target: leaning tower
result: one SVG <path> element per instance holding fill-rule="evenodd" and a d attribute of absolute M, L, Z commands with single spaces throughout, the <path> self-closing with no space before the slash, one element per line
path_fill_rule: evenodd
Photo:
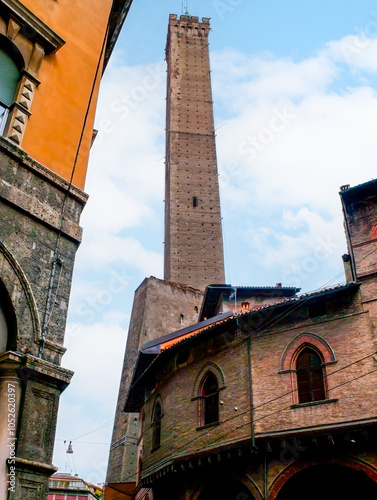
<path fill-rule="evenodd" d="M 166 48 L 167 72 L 165 235 L 164 260 L 165 264 L 164 281 L 153 277 L 145 279 L 136 291 L 134 300 L 120 385 L 107 473 L 107 490 L 110 499 L 114 491 L 125 493 L 131 491 L 136 482 L 138 434 L 138 414 L 123 412 L 128 390 L 137 376 L 134 371 L 138 356 L 151 355 L 143 352 L 143 346 L 148 342 L 196 323 L 206 285 L 224 283 L 223 249 L 219 195 L 209 62 L 208 37 L 210 29 L 209 19 L 183 15 L 178 19 L 176 15 L 170 15 Z"/>
<path fill-rule="evenodd" d="M 178 20 L 176 15 L 170 15 L 166 51 L 168 69 L 167 76 L 166 162 L 165 227 L 165 247 L 164 258 L 165 280 L 188 284 L 201 289 L 212 283 L 224 283 L 223 247 L 220 208 L 212 98 L 209 61 L 208 38 L 210 27 L 208 18 L 203 18 L 201 23 L 197 17 L 182 15 Z"/>

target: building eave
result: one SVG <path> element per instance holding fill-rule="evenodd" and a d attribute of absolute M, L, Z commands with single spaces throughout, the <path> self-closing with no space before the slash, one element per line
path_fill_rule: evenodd
<path fill-rule="evenodd" d="M 122 27 L 127 16 L 133 0 L 113 0 L 112 8 L 109 20 L 107 42 L 105 50 L 104 65 L 104 71 L 106 67 L 112 53 L 114 47 L 118 38 Z"/>
<path fill-rule="evenodd" d="M 126 400 L 125 411 L 132 412 L 138 412 L 142 404 L 144 384 L 147 379 L 154 371 L 158 371 L 162 366 L 180 350 L 191 347 L 208 336 L 216 334 L 216 330 L 220 328 L 222 330 L 232 324 L 236 325 L 242 318 L 246 321 L 255 315 L 259 315 L 267 311 L 270 313 L 262 316 L 262 322 L 257 322 L 259 331 L 264 327 L 269 329 L 271 320 L 274 316 L 273 313 L 281 311 L 294 304 L 296 308 L 301 306 L 314 300 L 322 300 L 334 296 L 356 292 L 360 286 L 360 282 L 351 282 L 344 285 L 339 285 L 309 293 L 303 294 L 301 296 L 288 299 L 274 304 L 263 306 L 250 312 L 237 314 L 229 313 L 223 319 L 215 321 L 204 328 L 199 328 L 200 323 L 193 325 L 190 337 L 184 337 L 180 342 L 178 337 L 176 343 L 159 353 L 156 351 L 149 354 L 151 361 L 142 372 L 139 369 L 139 376 L 134 376 L 129 393 Z M 140 351 L 138 365 L 142 354 L 146 355 L 147 353 Z M 265 321 L 263 317 L 267 318 Z"/>

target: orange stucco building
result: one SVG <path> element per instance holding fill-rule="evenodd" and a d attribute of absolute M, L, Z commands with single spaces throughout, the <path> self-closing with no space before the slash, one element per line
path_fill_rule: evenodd
<path fill-rule="evenodd" d="M 27 79 L 29 98 L 26 108 L 25 123 L 20 125 L 21 130 L 15 133 L 13 119 L 9 121 L 4 135 L 20 146 L 34 159 L 67 180 L 70 180 L 75 159 L 78 152 L 73 179 L 73 184 L 83 190 L 84 186 L 89 152 L 92 139 L 94 118 L 99 86 L 104 64 L 108 59 L 120 26 L 124 19 L 124 9 L 128 9 L 131 2 L 107 0 L 83 0 L 79 2 L 57 2 L 50 0 L 47 6 L 44 0 L 28 0 L 18 1 L 2 0 L 0 4 L 0 8 L 5 11 L 4 17 L 0 19 L 0 34 L 17 49 L 17 62 L 22 76 L 18 86 L 18 95 L 15 101 L 25 104 L 24 93 L 24 84 Z"/>
<path fill-rule="evenodd" d="M 66 42 L 59 51 L 45 56 L 37 78 L 41 81 L 35 92 L 32 114 L 21 145 L 31 156 L 69 181 L 90 97 L 91 102 L 73 181 L 74 185 L 82 189 L 84 187 L 89 151 L 91 143 L 95 110 L 102 69 L 108 21 L 112 6 L 112 0 L 82 0 L 78 2 L 51 2 L 48 9 L 44 0 L 23 0 L 23 4 L 34 13 Z M 93 82 L 94 86 L 92 98 L 91 98 Z"/>

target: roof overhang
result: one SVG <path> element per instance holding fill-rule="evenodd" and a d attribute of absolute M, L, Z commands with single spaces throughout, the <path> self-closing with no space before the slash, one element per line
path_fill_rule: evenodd
<path fill-rule="evenodd" d="M 200 321 L 204 320 L 206 318 L 210 318 L 217 314 L 219 305 L 222 299 L 229 299 L 232 295 L 239 300 L 250 298 L 254 296 L 259 297 L 273 297 L 279 299 L 290 298 L 295 297 L 300 290 L 300 288 L 292 287 L 283 287 L 279 285 L 275 287 L 265 286 L 234 286 L 227 284 L 213 284 L 207 286 L 205 292 L 199 317 Z"/>
<path fill-rule="evenodd" d="M 109 20 L 108 31 L 107 46 L 106 44 L 104 63 L 104 69 L 105 69 L 109 60 L 116 42 L 120 33 L 122 27 L 127 16 L 133 0 L 113 0 L 113 4 Z"/>
<path fill-rule="evenodd" d="M 152 377 L 154 373 L 160 372 L 167 361 L 180 351 L 189 348 L 206 339 L 224 332 L 224 330 L 238 326 L 247 331 L 247 334 L 252 334 L 257 331 L 268 330 L 276 323 L 276 317 L 284 312 L 281 317 L 287 317 L 286 313 L 294 305 L 294 311 L 303 306 L 337 297 L 356 293 L 361 283 L 351 282 L 345 285 L 338 285 L 334 287 L 295 297 L 245 313 L 236 315 L 229 313 L 217 316 L 205 327 L 197 327 L 203 323 L 193 325 L 190 335 L 176 338 L 176 342 L 159 353 L 157 349 L 151 354 L 141 351 L 138 360 L 132 383 L 126 401 L 124 412 L 139 412 L 143 402 L 144 392 L 148 377 Z M 142 360 L 147 355 L 148 359 Z"/>
<path fill-rule="evenodd" d="M 130 483 L 125 482 L 123 483 L 109 483 L 105 485 L 104 492 L 104 498 L 107 500 L 129 500 L 134 498 L 134 494 L 136 490 L 136 483 Z"/>

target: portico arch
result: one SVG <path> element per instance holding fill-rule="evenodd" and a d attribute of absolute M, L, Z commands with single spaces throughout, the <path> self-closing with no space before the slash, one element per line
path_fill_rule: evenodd
<path fill-rule="evenodd" d="M 7 350 L 21 351 L 23 344 L 30 348 L 31 353 L 37 356 L 37 346 L 41 339 L 41 332 L 40 321 L 36 302 L 29 283 L 21 267 L 13 255 L 1 241 L 0 244 L 0 301 L 6 320 L 8 331 Z M 18 325 L 22 325 L 22 331 L 18 331 Z"/>
<path fill-rule="evenodd" d="M 374 500 L 377 496 L 377 469 L 363 461 L 357 459 L 340 457 L 335 459 L 312 461 L 305 461 L 293 464 L 283 471 L 270 488 L 269 500 L 299 500 L 303 498 L 310 500 L 321 498 L 321 500 L 332 500 L 337 497 L 343 500 L 352 500 L 356 498 L 363 498 L 363 500 Z"/>
<path fill-rule="evenodd" d="M 209 481 L 199 490 L 192 496 L 192 500 L 260 500 L 261 498 L 259 491 L 251 481 L 247 479 L 243 481 L 238 478 L 227 478 L 221 479 L 222 475 L 220 473 L 216 478 Z"/>

